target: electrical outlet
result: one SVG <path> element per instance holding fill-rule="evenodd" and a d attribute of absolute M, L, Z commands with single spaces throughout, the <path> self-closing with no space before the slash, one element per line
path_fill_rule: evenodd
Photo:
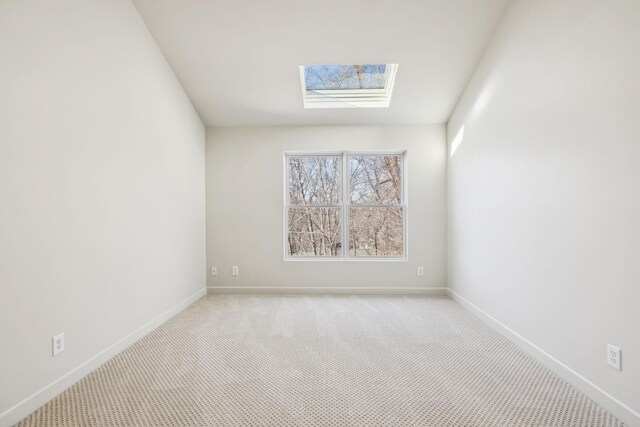
<path fill-rule="evenodd" d="M 420 276 L 424 276 L 424 267 L 420 266 L 417 269 L 417 275 Z"/>
<path fill-rule="evenodd" d="M 612 366 L 614 369 L 621 370 L 621 349 L 611 344 L 607 344 L 607 361 L 608 365 Z"/>
<path fill-rule="evenodd" d="M 217 266 L 212 266 L 210 271 L 210 275 L 213 276 L 217 276 Z"/>
<path fill-rule="evenodd" d="M 232 275 L 234 276 L 238 276 L 239 274 L 239 267 L 237 266 L 233 266 L 232 269 Z"/>
<path fill-rule="evenodd" d="M 52 350 L 53 356 L 55 356 L 60 353 L 64 351 L 64 333 L 57 335 L 52 338 Z"/>

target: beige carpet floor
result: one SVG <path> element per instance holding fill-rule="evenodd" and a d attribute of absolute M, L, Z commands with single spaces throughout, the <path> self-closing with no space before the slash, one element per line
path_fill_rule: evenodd
<path fill-rule="evenodd" d="M 447 297 L 239 296 L 206 296 L 17 424 L 21 427 L 34 426 L 353 426 L 574 426 L 578 427 L 621 426 L 619 421 Z"/>

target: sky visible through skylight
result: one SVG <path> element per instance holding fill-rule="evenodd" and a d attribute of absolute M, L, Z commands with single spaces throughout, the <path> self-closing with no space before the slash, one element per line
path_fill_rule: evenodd
<path fill-rule="evenodd" d="M 307 91 L 320 90 L 347 90 L 370 89 L 384 89 L 386 81 L 385 74 L 386 68 L 386 64 L 365 64 L 363 65 L 322 65 L 304 66 L 305 86 Z"/>

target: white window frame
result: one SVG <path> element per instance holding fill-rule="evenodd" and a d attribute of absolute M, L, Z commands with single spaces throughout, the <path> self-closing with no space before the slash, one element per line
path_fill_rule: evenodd
<path fill-rule="evenodd" d="M 283 238 L 284 260 L 296 262 L 314 261 L 331 262 L 408 262 L 408 196 L 407 173 L 407 151 L 377 151 L 329 151 L 325 152 L 319 151 L 285 151 L 283 158 L 283 181 L 284 185 L 283 198 Z M 403 213 L 403 256 L 350 256 L 349 251 L 349 235 L 348 212 L 350 207 L 365 208 L 369 207 L 386 208 L 390 207 L 401 208 Z M 342 209 L 342 256 L 291 256 L 288 252 L 288 215 L 290 207 L 296 208 L 301 206 L 310 207 L 326 208 L 330 207 Z M 299 157 L 302 156 L 342 156 L 342 200 L 340 205 L 289 205 L 289 193 L 288 189 L 289 177 L 288 157 Z M 351 204 L 349 196 L 350 180 L 348 158 L 354 156 L 399 156 L 401 160 L 401 205 L 383 205 Z"/>
<path fill-rule="evenodd" d="M 385 87 L 382 89 L 356 89 L 334 90 L 306 90 L 304 66 L 299 66 L 303 97 L 303 104 L 305 109 L 324 108 L 388 108 L 389 106 L 396 76 L 398 64 L 385 64 Z"/>

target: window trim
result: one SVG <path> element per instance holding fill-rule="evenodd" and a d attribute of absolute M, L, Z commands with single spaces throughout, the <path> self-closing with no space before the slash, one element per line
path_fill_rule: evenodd
<path fill-rule="evenodd" d="M 398 64 L 385 64 L 385 85 L 384 89 L 355 89 L 333 90 L 306 90 L 304 65 L 299 66 L 300 75 L 303 98 L 303 105 L 305 109 L 324 108 L 388 108 L 390 103 L 397 72 Z"/>
<path fill-rule="evenodd" d="M 337 262 L 408 262 L 409 258 L 408 251 L 409 246 L 408 217 L 408 206 L 407 160 L 408 150 L 363 150 L 361 151 L 284 151 L 283 156 L 283 253 L 285 262 L 304 262 L 308 261 Z M 288 216 L 290 207 L 299 207 L 303 205 L 290 205 L 288 189 L 289 175 L 288 158 L 298 156 L 342 156 L 342 200 L 340 205 L 307 205 L 307 207 L 330 207 L 342 209 L 342 230 L 343 252 L 341 256 L 304 256 L 296 257 L 288 254 Z M 386 208 L 396 206 L 403 210 L 403 255 L 378 257 L 372 256 L 349 256 L 348 244 L 349 240 L 348 209 L 352 207 L 379 207 Z M 349 201 L 350 176 L 347 159 L 351 156 L 401 156 L 401 197 L 402 203 L 398 205 L 352 205 Z"/>

